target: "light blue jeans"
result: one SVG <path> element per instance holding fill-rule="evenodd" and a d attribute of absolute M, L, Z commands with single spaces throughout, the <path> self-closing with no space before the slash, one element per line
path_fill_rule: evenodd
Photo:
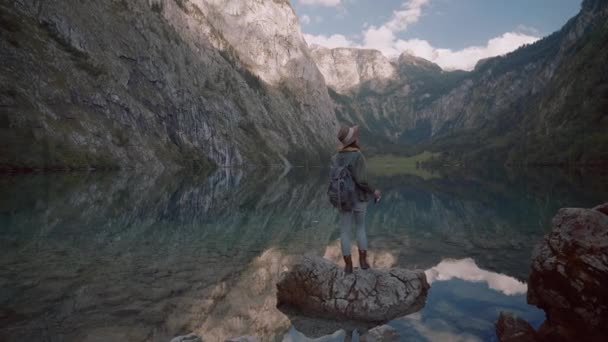
<path fill-rule="evenodd" d="M 367 237 L 365 223 L 366 210 L 368 202 L 361 202 L 357 201 L 352 211 L 340 211 L 340 227 L 341 233 L 340 237 L 341 241 L 342 256 L 349 256 L 351 253 L 351 231 L 353 222 L 356 228 L 356 236 L 359 250 L 367 250 Z"/>

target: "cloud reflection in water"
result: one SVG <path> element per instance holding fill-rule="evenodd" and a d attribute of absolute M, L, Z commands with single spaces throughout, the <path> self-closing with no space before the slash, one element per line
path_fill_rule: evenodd
<path fill-rule="evenodd" d="M 437 265 L 425 271 L 427 277 L 427 281 L 431 284 L 435 281 L 447 281 L 455 278 L 473 282 L 486 282 L 490 288 L 494 290 L 499 291 L 506 295 L 512 295 L 525 294 L 527 291 L 527 284 L 523 283 L 512 277 L 502 274 L 480 269 L 476 264 L 473 259 L 468 258 L 458 260 L 450 259 L 443 260 Z"/>

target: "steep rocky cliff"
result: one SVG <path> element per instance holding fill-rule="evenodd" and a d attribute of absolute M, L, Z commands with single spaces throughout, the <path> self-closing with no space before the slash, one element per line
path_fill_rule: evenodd
<path fill-rule="evenodd" d="M 144 167 L 157 168 L 196 165 L 215 165 L 318 163 L 333 144 L 336 121 L 323 79 L 311 58 L 300 32 L 297 19 L 288 1 L 266 0 L 247 1 L 189 0 L 172 0 L 83 2 L 74 0 L 19 0 L 0 4 L 0 146 L 0 169 Z"/>
<path fill-rule="evenodd" d="M 370 82 L 374 88 L 381 88 L 389 80 L 396 76 L 396 68 L 380 51 L 371 49 L 343 48 L 328 49 L 314 44 L 311 48 L 311 54 L 323 75 L 328 86 L 340 93 L 348 93 L 348 91 L 361 85 L 366 82 Z"/>

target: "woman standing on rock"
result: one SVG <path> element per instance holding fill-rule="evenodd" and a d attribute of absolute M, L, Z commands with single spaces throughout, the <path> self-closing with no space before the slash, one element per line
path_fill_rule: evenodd
<path fill-rule="evenodd" d="M 338 138 L 341 143 L 340 151 L 332 158 L 332 182 L 339 180 L 344 179 L 344 174 L 341 170 L 346 169 L 354 182 L 354 186 L 352 190 L 352 195 L 347 192 L 342 192 L 342 196 L 352 198 L 352 200 L 345 202 L 343 199 L 340 205 L 337 206 L 339 210 L 341 236 L 340 234 L 342 254 L 345 262 L 345 273 L 349 274 L 353 272 L 353 267 L 351 253 L 351 231 L 353 223 L 356 228 L 356 235 L 359 252 L 360 267 L 363 269 L 368 269 L 369 265 L 367 261 L 367 237 L 365 223 L 366 208 L 369 201 L 374 198 L 378 201 L 381 195 L 380 191 L 371 186 L 368 182 L 367 178 L 366 161 L 360 150 L 359 141 L 359 125 L 351 127 L 342 127 L 338 133 Z M 349 202 L 347 206 L 341 204 Z M 332 186 L 330 183 L 330 193 Z"/>

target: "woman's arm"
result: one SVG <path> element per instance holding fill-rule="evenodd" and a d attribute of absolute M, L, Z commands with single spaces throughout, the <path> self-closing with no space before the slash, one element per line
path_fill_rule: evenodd
<path fill-rule="evenodd" d="M 353 173 L 353 177 L 356 183 L 360 189 L 367 193 L 371 194 L 375 192 L 375 188 L 368 182 L 367 171 L 367 167 L 365 157 L 360 153 L 355 163 Z"/>

